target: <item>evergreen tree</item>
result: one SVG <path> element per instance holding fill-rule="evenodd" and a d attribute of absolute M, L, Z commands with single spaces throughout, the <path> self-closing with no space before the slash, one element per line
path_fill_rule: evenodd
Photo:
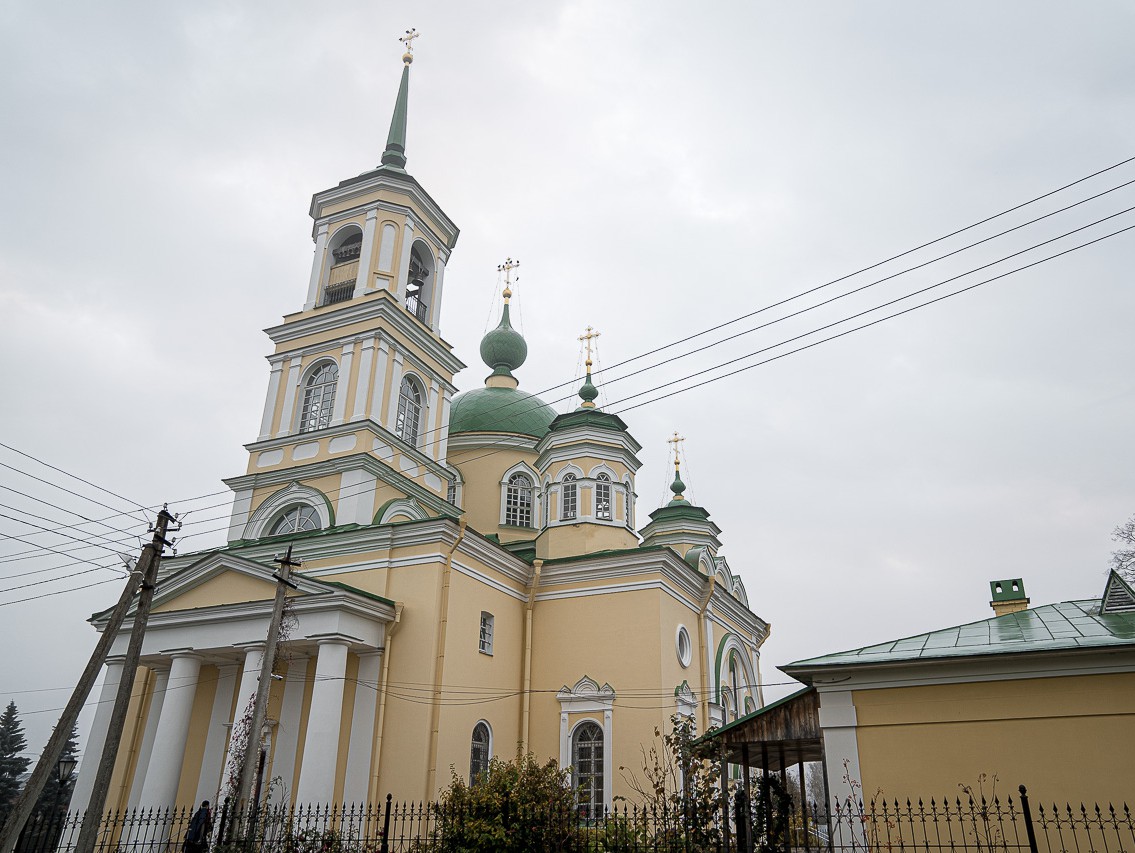
<path fill-rule="evenodd" d="M 66 817 L 74 787 L 75 773 L 61 783 L 57 769 L 48 778 L 21 835 L 16 853 L 25 853 L 29 851 L 50 851 L 56 848 L 66 822 Z M 73 726 L 60 759 L 77 759 L 77 729 Z"/>
<path fill-rule="evenodd" d="M 12 804 L 22 787 L 21 778 L 31 761 L 20 754 L 26 749 L 26 740 L 15 703 L 10 701 L 6 709 L 0 717 L 0 826 L 6 820 Z"/>

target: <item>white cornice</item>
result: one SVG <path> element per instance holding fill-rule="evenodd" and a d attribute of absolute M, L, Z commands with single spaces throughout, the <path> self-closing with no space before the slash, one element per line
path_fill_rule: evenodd
<path fill-rule="evenodd" d="M 451 434 L 448 444 L 448 450 L 479 449 L 489 446 L 535 452 L 537 440 L 527 436 L 505 433 L 479 432 Z"/>
<path fill-rule="evenodd" d="M 594 456 L 600 458 L 616 457 L 633 473 L 641 468 L 642 462 L 635 456 L 635 452 L 630 445 L 622 442 L 612 443 L 605 443 L 595 440 L 587 439 L 551 445 L 546 435 L 538 444 L 539 455 L 536 461 L 536 466 L 543 471 L 552 463 L 576 459 L 582 456 Z M 593 430 L 597 434 L 603 431 Z"/>
<path fill-rule="evenodd" d="M 367 322 L 375 322 L 375 332 L 383 333 L 382 322 L 401 332 L 409 340 L 441 365 L 442 369 L 454 374 L 467 366 L 452 353 L 448 344 L 436 337 L 393 298 L 389 291 L 382 290 L 360 298 L 287 316 L 284 323 L 263 330 L 275 344 L 283 344 L 316 334 L 334 332 L 344 326 Z M 353 333 L 342 338 L 353 338 L 359 333 Z"/>
<path fill-rule="evenodd" d="M 367 195 L 381 189 L 389 189 L 409 195 L 447 233 L 434 237 L 449 250 L 453 249 L 459 233 L 458 227 L 441 209 L 418 183 L 416 179 L 408 175 L 402 178 L 376 170 L 368 180 L 355 179 L 345 185 L 337 186 L 314 194 L 309 212 L 317 225 L 329 218 L 317 216 L 323 208 L 331 204 L 349 201 L 353 198 Z M 372 196 L 367 199 L 360 198 L 358 203 L 348 210 L 339 212 L 334 216 L 359 214 L 370 207 L 383 206 L 390 211 L 410 215 L 414 212 L 409 208 L 377 201 Z"/>

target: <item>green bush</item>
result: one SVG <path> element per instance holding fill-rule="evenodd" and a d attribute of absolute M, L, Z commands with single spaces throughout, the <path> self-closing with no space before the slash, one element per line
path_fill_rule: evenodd
<path fill-rule="evenodd" d="M 580 838 L 575 812 L 574 794 L 569 784 L 567 771 L 559 769 L 554 759 L 540 765 L 533 754 L 519 754 L 511 762 L 493 758 L 487 770 L 470 785 L 454 772 L 450 786 L 442 794 L 436 807 L 440 849 L 457 853 L 501 852 L 555 849 L 571 846 Z"/>

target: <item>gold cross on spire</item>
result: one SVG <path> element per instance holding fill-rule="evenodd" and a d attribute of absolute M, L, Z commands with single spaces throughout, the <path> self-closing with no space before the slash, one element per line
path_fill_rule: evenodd
<path fill-rule="evenodd" d="M 676 430 L 670 439 L 666 441 L 673 446 L 675 471 L 680 468 L 679 445 L 685 441 L 684 437 L 680 436 Z"/>
<path fill-rule="evenodd" d="M 600 336 L 601 333 L 597 332 L 589 325 L 586 329 L 586 334 L 579 337 L 579 341 L 586 343 L 586 367 L 589 368 L 593 365 L 592 358 L 592 340 Z"/>
<path fill-rule="evenodd" d="M 413 60 L 413 48 L 412 41 L 422 35 L 414 28 L 405 31 L 404 35 L 397 39 L 404 44 L 406 51 L 403 56 L 403 60 L 407 65 Z"/>
<path fill-rule="evenodd" d="M 502 294 L 505 302 L 509 301 L 512 295 L 511 286 L 512 280 L 512 271 L 518 268 L 520 264 L 520 261 L 515 261 L 509 257 L 504 264 L 498 265 L 498 273 L 504 272 L 505 278 L 505 286 Z M 516 281 L 520 277 L 516 275 Z"/>

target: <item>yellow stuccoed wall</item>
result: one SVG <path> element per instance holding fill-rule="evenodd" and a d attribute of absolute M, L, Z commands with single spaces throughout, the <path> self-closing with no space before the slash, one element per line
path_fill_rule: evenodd
<path fill-rule="evenodd" d="M 1135 779 L 1135 673 L 1121 673 L 853 691 L 858 724 L 857 733 L 862 780 L 867 797 L 880 788 L 887 798 L 958 796 L 960 784 L 977 785 L 979 773 L 998 777 L 997 794 L 1017 796 L 1017 785 L 1025 784 L 1034 803 L 1131 802 Z M 829 766 L 829 775 L 843 772 Z"/>
<path fill-rule="evenodd" d="M 461 504 L 466 513 L 469 526 L 483 534 L 498 533 L 503 541 L 534 538 L 538 532 L 537 528 L 527 529 L 501 526 L 501 481 L 505 471 L 522 461 L 533 467 L 536 459 L 535 452 L 511 448 L 476 448 L 450 449 L 447 460 L 461 471 L 464 482 Z M 534 495 L 534 524 L 536 512 Z"/>

